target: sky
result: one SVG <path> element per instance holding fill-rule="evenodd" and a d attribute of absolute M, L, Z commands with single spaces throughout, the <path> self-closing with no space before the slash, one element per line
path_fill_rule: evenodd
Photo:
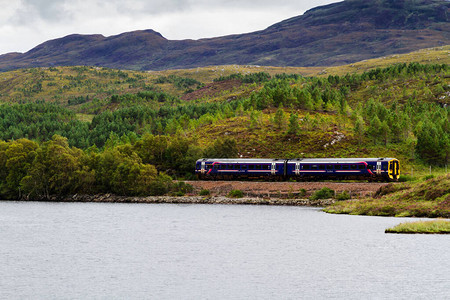
<path fill-rule="evenodd" d="M 70 34 L 101 34 L 105 36 L 109 36 L 136 30 L 152 29 L 162 34 L 165 38 L 173 40 L 190 39 L 196 39 L 251 32 L 264 29 L 271 25 L 286 19 L 303 14 L 307 9 L 340 1 L 332 0 L 156 0 L 0 0 L 0 54 L 11 52 L 25 52 L 48 40 L 63 37 Z"/>

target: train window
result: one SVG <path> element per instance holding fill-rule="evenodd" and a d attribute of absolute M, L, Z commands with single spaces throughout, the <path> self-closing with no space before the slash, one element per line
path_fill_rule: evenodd
<path fill-rule="evenodd" d="M 254 165 L 250 165 L 248 166 L 250 170 L 254 170 L 255 165 L 254 167 Z"/>
<path fill-rule="evenodd" d="M 317 170 L 318 168 L 318 166 L 316 165 L 312 165 L 311 168 L 313 170 Z"/>
<path fill-rule="evenodd" d="M 240 165 L 236 164 L 235 167 L 236 170 L 239 170 L 240 169 Z"/>
<path fill-rule="evenodd" d="M 356 170 L 357 169 L 357 165 L 353 164 L 352 163 L 351 168 L 352 170 Z"/>
<path fill-rule="evenodd" d="M 334 166 L 336 170 L 341 170 L 342 169 L 342 165 L 336 165 Z"/>
<path fill-rule="evenodd" d="M 246 165 L 242 165 L 241 168 L 243 170 L 247 170 L 248 168 L 248 166 Z"/>
<path fill-rule="evenodd" d="M 266 170 L 271 170 L 271 165 L 266 165 Z"/>
<path fill-rule="evenodd" d="M 229 164 L 227 166 L 228 171 L 229 170 L 233 169 L 233 165 Z"/>
<path fill-rule="evenodd" d="M 319 165 L 319 170 L 325 170 L 325 165 Z"/>
<path fill-rule="evenodd" d="M 383 163 L 382 165 L 382 169 L 385 170 L 389 169 L 388 168 L 388 167 L 387 163 Z"/>
<path fill-rule="evenodd" d="M 333 165 L 327 165 L 327 170 L 333 170 Z"/>
<path fill-rule="evenodd" d="M 255 165 L 255 169 L 260 170 L 261 169 L 261 165 Z"/>
<path fill-rule="evenodd" d="M 349 170 L 349 165 L 344 165 L 342 166 L 343 170 Z"/>
<path fill-rule="evenodd" d="M 310 165 L 302 165 L 302 169 L 307 170 L 309 170 L 310 169 Z"/>
<path fill-rule="evenodd" d="M 358 167 L 360 170 L 366 169 L 365 165 L 361 164 L 359 164 Z"/>
<path fill-rule="evenodd" d="M 216 165 L 213 166 L 215 170 L 218 170 L 220 166 L 216 164 Z"/>
<path fill-rule="evenodd" d="M 374 168 L 370 165 L 367 165 L 367 169 L 372 169 Z"/>
<path fill-rule="evenodd" d="M 206 164 L 206 168 L 209 169 L 213 168 L 212 167 L 212 164 Z"/>

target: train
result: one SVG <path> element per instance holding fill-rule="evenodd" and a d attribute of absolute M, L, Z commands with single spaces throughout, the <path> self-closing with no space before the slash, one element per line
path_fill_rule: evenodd
<path fill-rule="evenodd" d="M 271 181 L 294 180 L 300 181 L 313 180 L 358 180 L 381 181 L 398 181 L 400 174 L 400 163 L 398 159 L 394 158 L 309 158 L 281 159 L 211 158 L 201 158 L 196 161 L 195 172 L 199 180 L 234 180 L 257 179 Z"/>

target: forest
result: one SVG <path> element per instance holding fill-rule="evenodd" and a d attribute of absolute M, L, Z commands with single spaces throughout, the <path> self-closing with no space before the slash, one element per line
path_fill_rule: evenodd
<path fill-rule="evenodd" d="M 197 80 L 175 76 L 160 76 L 151 84 L 144 85 L 133 92 L 113 93 L 102 99 L 92 98 L 87 95 L 70 96 L 65 103 L 35 99 L 0 105 L 0 195 L 7 199 L 44 199 L 52 195 L 62 196 L 78 193 L 90 194 L 111 192 L 120 195 L 158 195 L 178 192 L 181 187 L 173 182 L 173 178 L 192 179 L 195 160 L 201 157 L 287 157 L 394 156 L 409 165 L 443 167 L 448 164 L 450 153 L 449 101 L 450 97 L 450 67 L 446 64 L 434 64 L 402 63 L 354 74 L 307 77 L 296 74 L 277 74 L 272 76 L 264 72 L 216 77 L 212 84 L 239 80 L 240 87 L 190 101 L 183 101 L 180 95 L 204 89 L 206 84 Z M 46 83 L 34 85 L 25 93 L 33 93 L 35 88 L 45 89 Z M 128 76 L 121 75 L 131 85 L 137 83 Z M 81 119 L 80 114 L 92 116 L 88 121 Z M 338 142 L 335 136 L 342 136 Z M 168 84 L 172 89 L 164 89 Z"/>

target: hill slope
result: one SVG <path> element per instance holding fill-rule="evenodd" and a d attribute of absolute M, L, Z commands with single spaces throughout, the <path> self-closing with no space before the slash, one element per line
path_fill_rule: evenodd
<path fill-rule="evenodd" d="M 44 43 L 24 54 L 14 53 L 0 56 L 0 70 L 9 70 L 26 67 L 47 66 L 91 65 L 125 69 L 148 70 L 157 70 L 175 68 L 187 68 L 211 65 L 236 64 L 250 64 L 280 66 L 326 66 L 343 64 L 396 53 L 403 53 L 425 48 L 450 44 L 450 2 L 443 0 L 404 0 L 400 1 L 384 0 L 371 1 L 359 0 L 349 0 L 315 8 L 300 16 L 292 18 L 276 24 L 264 30 L 247 34 L 235 35 L 206 39 L 173 41 L 165 39 L 162 35 L 152 30 L 137 31 L 109 37 L 98 35 L 72 35 Z"/>

